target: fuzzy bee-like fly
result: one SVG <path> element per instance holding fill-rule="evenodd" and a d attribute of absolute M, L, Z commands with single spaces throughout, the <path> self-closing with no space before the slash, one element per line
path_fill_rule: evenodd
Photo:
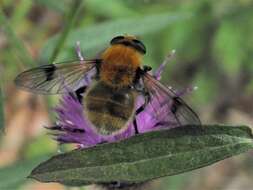
<path fill-rule="evenodd" d="M 117 36 L 110 41 L 110 46 L 103 51 L 98 59 L 80 61 L 71 61 L 58 64 L 52 64 L 41 66 L 25 71 L 18 75 L 15 81 L 17 86 L 29 91 L 42 94 L 50 94 L 69 93 L 68 89 L 74 91 L 76 96 L 82 104 L 84 108 L 84 114 L 94 126 L 98 133 L 105 135 L 109 135 L 124 129 L 130 121 L 134 123 L 136 133 L 138 133 L 138 127 L 135 117 L 144 110 L 146 106 L 154 107 L 154 113 L 158 109 L 157 105 L 152 106 L 152 99 L 159 101 L 164 110 L 164 105 L 168 104 L 166 112 L 173 115 L 175 120 L 179 125 L 190 124 L 200 124 L 200 120 L 195 112 L 179 97 L 170 89 L 165 86 L 153 77 L 149 72 L 151 68 L 147 66 L 142 66 L 142 56 L 146 53 L 146 49 L 143 43 L 133 36 Z M 86 86 L 80 86 L 87 76 L 92 74 L 92 85 Z M 136 110 L 136 100 L 142 94 L 145 103 Z"/>

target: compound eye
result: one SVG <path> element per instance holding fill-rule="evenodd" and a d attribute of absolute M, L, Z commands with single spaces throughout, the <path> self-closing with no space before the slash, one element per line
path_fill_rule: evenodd
<path fill-rule="evenodd" d="M 140 41 L 136 39 L 134 39 L 132 40 L 134 44 L 136 49 L 142 53 L 145 54 L 146 52 L 146 48 L 144 44 Z"/>
<path fill-rule="evenodd" d="M 125 39 L 125 37 L 123 36 L 117 36 L 113 38 L 110 43 L 111 45 L 116 44 Z"/>

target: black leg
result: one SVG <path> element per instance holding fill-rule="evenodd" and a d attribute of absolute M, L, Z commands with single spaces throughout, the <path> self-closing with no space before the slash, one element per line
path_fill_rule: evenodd
<path fill-rule="evenodd" d="M 139 134 L 137 123 L 137 122 L 135 115 L 133 121 L 135 132 L 135 134 Z"/>
<path fill-rule="evenodd" d="M 144 91 L 143 94 L 145 101 L 144 99 L 144 104 L 137 109 L 135 113 L 135 115 L 137 115 L 143 111 L 144 111 L 145 108 L 150 101 L 151 97 L 150 99 L 150 94 L 149 93 Z"/>
<path fill-rule="evenodd" d="M 83 93 L 86 91 L 87 87 L 88 86 L 85 86 L 81 87 L 75 91 L 75 94 L 79 102 L 82 103 Z"/>
<path fill-rule="evenodd" d="M 150 101 L 150 97 L 149 93 L 145 93 L 147 92 L 143 93 L 144 95 L 145 100 L 144 104 L 137 109 L 135 113 L 135 115 L 133 121 L 135 132 L 135 134 L 139 134 L 138 127 L 137 123 L 136 116 L 143 111 L 144 111 L 144 110 L 146 106 L 149 102 Z"/>
<path fill-rule="evenodd" d="M 141 80 L 143 75 L 147 72 L 151 70 L 152 68 L 148 66 L 144 66 L 144 69 L 138 68 L 136 72 L 136 76 L 134 81 L 134 85 L 133 87 L 137 92 L 141 93 L 144 97 L 144 101 L 143 105 L 140 106 L 136 111 L 134 116 L 133 121 L 135 132 L 135 134 L 139 134 L 138 127 L 137 123 L 136 116 L 144 110 L 146 106 L 150 101 L 150 94 L 146 90 L 144 86 L 143 82 L 139 81 Z"/>

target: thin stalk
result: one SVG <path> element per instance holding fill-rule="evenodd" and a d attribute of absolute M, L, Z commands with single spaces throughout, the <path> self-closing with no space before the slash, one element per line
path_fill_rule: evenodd
<path fill-rule="evenodd" d="M 50 63 L 54 62 L 55 58 L 56 59 L 62 48 L 63 47 L 68 35 L 70 32 L 70 31 L 78 17 L 79 13 L 82 8 L 82 0 L 75 0 L 72 5 L 68 14 L 67 15 L 66 25 L 63 30 L 61 35 L 60 36 L 53 52 L 52 55 L 49 60 Z"/>

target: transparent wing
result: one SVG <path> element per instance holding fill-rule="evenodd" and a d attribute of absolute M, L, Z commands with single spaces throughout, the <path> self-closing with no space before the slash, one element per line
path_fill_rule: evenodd
<path fill-rule="evenodd" d="M 148 73 L 147 73 L 143 75 L 143 80 L 145 87 L 148 91 L 151 99 L 150 100 L 150 106 L 153 110 L 156 115 L 161 119 L 165 121 L 172 120 L 171 122 L 175 122 L 180 125 L 193 124 L 199 125 L 202 123 L 201 122 L 197 114 L 192 110 L 190 106 L 185 103 L 184 100 L 179 97 L 170 89 L 165 86 Z M 173 118 L 168 118 L 168 117 L 172 117 Z"/>
<path fill-rule="evenodd" d="M 70 61 L 61 63 L 45 65 L 40 66 L 23 72 L 18 75 L 15 80 L 15 84 L 19 87 L 28 91 L 36 93 L 45 94 L 54 94 L 65 93 L 67 89 L 76 90 L 81 82 L 87 74 L 95 68 L 97 60 L 80 61 Z"/>

